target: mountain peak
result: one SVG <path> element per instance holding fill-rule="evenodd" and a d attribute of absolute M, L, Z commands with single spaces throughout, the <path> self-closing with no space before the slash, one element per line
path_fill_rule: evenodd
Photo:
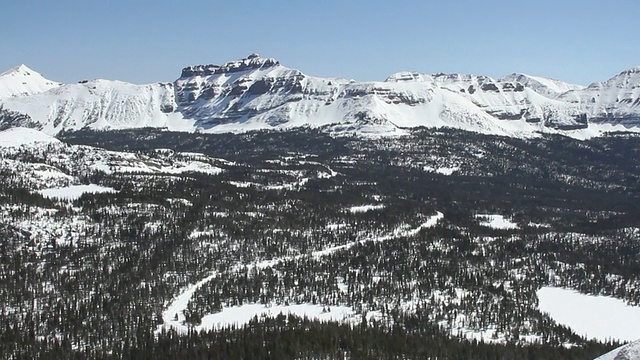
<path fill-rule="evenodd" d="M 615 88 L 630 88 L 634 86 L 640 81 L 640 66 L 636 66 L 623 71 L 607 80 L 603 82 L 596 82 L 589 85 L 589 88 L 596 89 L 604 87 Z"/>
<path fill-rule="evenodd" d="M 227 62 L 220 66 L 212 64 L 206 65 L 194 65 L 183 68 L 181 77 L 184 78 L 195 76 L 207 76 L 217 74 L 232 73 L 250 70 L 260 69 L 278 66 L 280 63 L 276 59 L 270 58 L 263 58 L 257 53 L 251 53 L 248 57 L 237 60 Z"/>
<path fill-rule="evenodd" d="M 626 70 L 615 76 L 612 78 L 626 78 L 632 76 L 636 76 L 640 75 L 640 66 L 635 66 L 631 68 Z"/>
<path fill-rule="evenodd" d="M 433 82 L 432 76 L 417 72 L 403 71 L 392 74 L 388 76 L 385 82 Z"/>
<path fill-rule="evenodd" d="M 635 73 L 640 72 L 640 65 L 638 66 L 636 66 L 631 68 L 625 71 L 630 72 L 631 72 Z"/>
<path fill-rule="evenodd" d="M 264 58 L 256 53 L 252 53 L 246 58 L 238 60 L 228 62 L 221 66 L 221 69 L 225 70 L 225 72 L 232 72 L 241 71 L 249 69 L 254 69 L 277 66 L 279 63 L 278 61 L 272 58 Z"/>
<path fill-rule="evenodd" d="M 21 96 L 30 95 L 46 91 L 59 86 L 62 84 L 44 78 L 41 74 L 31 69 L 23 64 L 21 64 L 8 70 L 0 74 L 0 99 L 16 96 Z"/>
<path fill-rule="evenodd" d="M 513 73 L 502 78 L 498 81 L 507 82 L 516 82 L 521 84 L 526 87 L 530 88 L 537 92 L 546 96 L 553 97 L 557 96 L 568 91 L 583 89 L 585 86 L 565 82 L 560 80 L 539 76 L 530 75 L 525 73 Z"/>
<path fill-rule="evenodd" d="M 14 67 L 0 74 L 0 76 L 6 76 L 10 75 L 14 76 L 19 75 L 26 76 L 30 76 L 35 74 L 37 75 L 41 75 L 28 67 L 24 64 L 20 64 L 20 65 Z"/>

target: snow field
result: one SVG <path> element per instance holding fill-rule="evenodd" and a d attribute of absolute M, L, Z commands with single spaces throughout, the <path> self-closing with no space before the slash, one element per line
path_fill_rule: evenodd
<path fill-rule="evenodd" d="M 115 189 L 94 184 L 87 185 L 73 185 L 65 187 L 59 188 L 55 188 L 45 189 L 38 191 L 41 195 L 48 198 L 64 200 L 74 200 L 80 198 L 83 194 L 88 193 L 113 193 L 117 191 Z"/>
<path fill-rule="evenodd" d="M 517 229 L 518 225 L 502 215 L 496 214 L 479 214 L 474 216 L 480 220 L 481 225 L 496 229 L 501 229 L 505 230 L 512 229 Z"/>
<path fill-rule="evenodd" d="M 603 341 L 610 339 L 615 339 L 623 341 L 633 341 L 640 338 L 640 307 L 628 305 L 622 300 L 606 296 L 597 296 L 582 294 L 574 290 L 551 287 L 544 287 L 537 291 L 540 311 L 548 313 L 556 322 L 571 327 L 577 334 Z"/>
<path fill-rule="evenodd" d="M 33 129 L 18 127 L 12 128 L 0 132 L 0 147 L 19 147 L 23 145 L 47 144 L 52 143 L 60 143 L 60 141 L 51 136 L 39 131 Z"/>
<path fill-rule="evenodd" d="M 216 329 L 231 325 L 242 325 L 246 324 L 256 316 L 260 317 L 265 316 L 274 317 L 280 314 L 287 315 L 292 314 L 301 317 L 305 317 L 322 321 L 348 321 L 354 318 L 355 313 L 350 307 L 342 306 L 334 306 L 332 307 L 320 305 L 306 304 L 284 305 L 275 305 L 267 306 L 259 304 L 246 304 L 246 305 L 224 308 L 221 312 L 204 316 L 200 325 L 195 328 L 197 330 L 203 330 Z"/>
<path fill-rule="evenodd" d="M 371 205 L 366 205 L 354 206 L 347 209 L 349 212 L 354 213 L 361 213 L 376 210 L 380 210 L 384 208 L 386 206 L 383 204 L 369 204 Z"/>

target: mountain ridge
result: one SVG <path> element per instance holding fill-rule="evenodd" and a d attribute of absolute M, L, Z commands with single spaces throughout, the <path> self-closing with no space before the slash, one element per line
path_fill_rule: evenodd
<path fill-rule="evenodd" d="M 108 80 L 82 81 L 76 84 L 60 84 L 47 80 L 38 73 L 22 65 L 0 75 L 0 103 L 4 108 L 29 117 L 31 121 L 22 125 L 35 127 L 51 135 L 67 130 L 89 128 L 100 130 L 137 128 L 150 126 L 182 131 L 221 132 L 242 132 L 261 129 L 281 129 L 305 126 L 319 127 L 328 126 L 337 131 L 371 132 L 384 135 L 402 133 L 406 127 L 449 127 L 484 133 L 520 137 L 536 136 L 540 133 L 559 133 L 580 138 L 600 135 L 607 130 L 640 130 L 640 67 L 628 69 L 605 81 L 583 86 L 537 76 L 515 73 L 496 79 L 483 75 L 461 74 L 427 74 L 406 71 L 393 74 L 383 81 L 358 82 L 353 80 L 309 76 L 296 69 L 288 68 L 275 59 L 262 57 L 254 53 L 245 58 L 218 65 L 193 65 L 182 68 L 180 77 L 171 83 L 157 83 L 140 85 Z M 10 81 L 1 81 L 16 73 L 21 74 L 26 91 L 11 90 Z"/>

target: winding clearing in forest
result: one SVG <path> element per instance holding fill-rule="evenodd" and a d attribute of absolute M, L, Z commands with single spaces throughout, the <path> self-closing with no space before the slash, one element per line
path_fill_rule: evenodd
<path fill-rule="evenodd" d="M 272 266 L 279 262 L 297 259 L 310 256 L 316 258 L 326 256 L 341 250 L 348 249 L 356 245 L 372 241 L 380 242 L 402 237 L 413 236 L 417 234 L 423 229 L 435 226 L 444 216 L 441 212 L 437 212 L 437 214 L 429 217 L 425 222 L 414 228 L 407 230 L 396 230 L 390 235 L 354 241 L 343 245 L 332 247 L 302 255 L 282 257 L 248 264 L 241 264 L 234 267 L 229 271 L 233 271 L 246 266 L 254 266 L 258 268 L 264 268 Z M 162 315 L 163 323 L 156 328 L 156 333 L 160 333 L 164 329 L 168 330 L 173 329 L 180 333 L 187 333 L 190 327 L 185 322 L 185 318 L 184 311 L 187 307 L 194 293 L 201 287 L 216 277 L 219 273 L 215 271 L 195 284 L 190 285 L 179 294 L 169 305 Z M 216 323 L 208 322 L 207 326 L 198 326 L 193 329 L 197 330 L 208 330 L 215 327 Z"/>

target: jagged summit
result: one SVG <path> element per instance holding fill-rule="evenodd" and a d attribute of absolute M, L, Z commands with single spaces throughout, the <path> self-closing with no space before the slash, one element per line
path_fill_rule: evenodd
<path fill-rule="evenodd" d="M 186 78 L 196 76 L 208 76 L 216 74 L 231 73 L 248 70 L 251 70 L 265 68 L 276 66 L 280 64 L 278 61 L 272 58 L 262 58 L 258 53 L 252 53 L 246 58 L 228 62 L 222 65 L 216 65 L 212 64 L 206 65 L 194 65 L 183 68 L 181 78 Z"/>
<path fill-rule="evenodd" d="M 591 85 L 602 84 L 620 86 L 628 85 L 630 83 L 636 83 L 640 82 L 640 66 L 636 67 L 633 67 L 629 69 L 623 71 L 602 83 L 595 83 Z"/>
<path fill-rule="evenodd" d="M 624 75 L 635 74 L 640 73 L 640 66 L 636 66 L 621 72 L 619 75 Z"/>

